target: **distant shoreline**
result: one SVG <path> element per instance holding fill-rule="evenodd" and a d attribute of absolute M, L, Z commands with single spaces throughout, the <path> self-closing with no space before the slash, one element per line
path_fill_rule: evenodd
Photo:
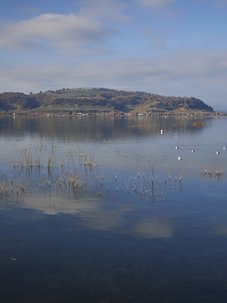
<path fill-rule="evenodd" d="M 30 114 L 37 115 L 44 114 L 57 115 L 61 114 L 76 115 L 96 115 L 119 116 L 141 116 L 172 115 L 179 116 L 202 115 L 215 115 L 213 108 L 197 98 L 193 97 L 186 97 L 164 96 L 150 93 L 135 91 L 126 91 L 102 88 L 83 89 L 79 88 L 71 89 L 64 88 L 59 90 L 42 92 L 35 94 L 31 93 L 29 94 L 8 92 L 0 94 L 0 111 L 5 114 Z"/>
<path fill-rule="evenodd" d="M 80 111 L 82 112 L 74 111 L 61 110 L 57 111 L 45 111 L 47 110 L 40 111 L 36 111 L 30 110 L 32 111 L 20 111 L 0 112 L 0 116 L 5 117 L 5 116 L 12 117 L 20 116 L 39 117 L 57 117 L 61 116 L 76 117 L 98 117 L 113 118 L 124 117 L 128 118 L 151 117 L 162 117 L 166 118 L 171 117 L 201 118 L 210 117 L 227 117 L 227 112 L 222 112 L 216 111 L 212 112 L 202 111 L 164 111 L 149 113 L 132 112 L 128 113 L 117 111 Z"/>

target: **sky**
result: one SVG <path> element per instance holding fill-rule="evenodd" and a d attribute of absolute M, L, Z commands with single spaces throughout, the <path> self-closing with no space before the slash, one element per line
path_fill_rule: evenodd
<path fill-rule="evenodd" d="M 216 109 L 227 108 L 227 0 L 71 0 L 0 0 L 0 92 L 15 91 L 28 93 L 65 88 L 90 87 L 101 87 L 137 91 L 144 91 L 167 96 L 191 96 L 199 98 Z"/>

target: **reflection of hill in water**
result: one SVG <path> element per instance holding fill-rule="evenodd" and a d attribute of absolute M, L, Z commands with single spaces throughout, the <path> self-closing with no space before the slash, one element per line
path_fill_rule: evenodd
<path fill-rule="evenodd" d="M 17 136 L 24 136 L 28 134 L 37 135 L 45 137 L 54 137 L 69 140 L 73 139 L 82 140 L 97 140 L 125 138 L 136 136 L 153 136 L 160 135 L 160 130 L 162 129 L 171 133 L 177 132 L 186 133 L 197 132 L 202 130 L 209 118 L 199 120 L 198 126 L 194 126 L 198 120 L 182 118 L 161 118 L 155 117 L 143 119 L 111 119 L 89 118 L 75 118 L 65 117 L 51 118 L 39 117 L 41 118 L 16 117 L 15 119 L 9 118 L 4 118 L 0 119 L 0 133 L 4 133 L 4 135 Z"/>

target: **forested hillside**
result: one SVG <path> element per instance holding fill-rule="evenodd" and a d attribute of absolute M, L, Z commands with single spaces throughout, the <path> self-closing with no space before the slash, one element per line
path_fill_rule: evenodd
<path fill-rule="evenodd" d="M 199 99 L 192 97 L 169 97 L 143 92 L 134 92 L 118 90 L 99 88 L 88 89 L 84 88 L 79 88 L 77 89 L 64 89 L 53 91 L 42 92 L 35 94 L 14 93 L 10 92 L 0 94 L 0 110 L 5 112 L 12 111 L 47 111 L 64 111 L 64 110 L 88 112 L 107 111 L 133 112 L 138 112 L 147 113 L 169 111 L 183 110 L 200 111 L 213 112 L 212 108 Z"/>

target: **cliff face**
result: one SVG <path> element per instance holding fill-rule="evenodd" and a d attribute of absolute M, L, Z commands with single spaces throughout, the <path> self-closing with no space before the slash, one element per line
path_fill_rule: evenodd
<path fill-rule="evenodd" d="M 70 108 L 74 110 L 80 110 L 81 107 L 85 112 L 88 107 L 91 112 L 95 107 L 95 110 L 116 110 L 124 112 L 137 111 L 143 112 L 162 111 L 172 111 L 180 109 L 198 111 L 213 112 L 212 108 L 199 99 L 191 97 L 168 97 L 142 92 L 132 92 L 113 90 L 111 89 L 96 88 L 92 89 L 64 89 L 53 91 L 41 92 L 37 94 L 31 94 L 27 95 L 22 93 L 4 93 L 0 94 L 0 111 L 13 111 L 22 110 L 24 111 L 33 109 L 46 110 L 44 108 L 61 110 L 65 108 Z"/>

